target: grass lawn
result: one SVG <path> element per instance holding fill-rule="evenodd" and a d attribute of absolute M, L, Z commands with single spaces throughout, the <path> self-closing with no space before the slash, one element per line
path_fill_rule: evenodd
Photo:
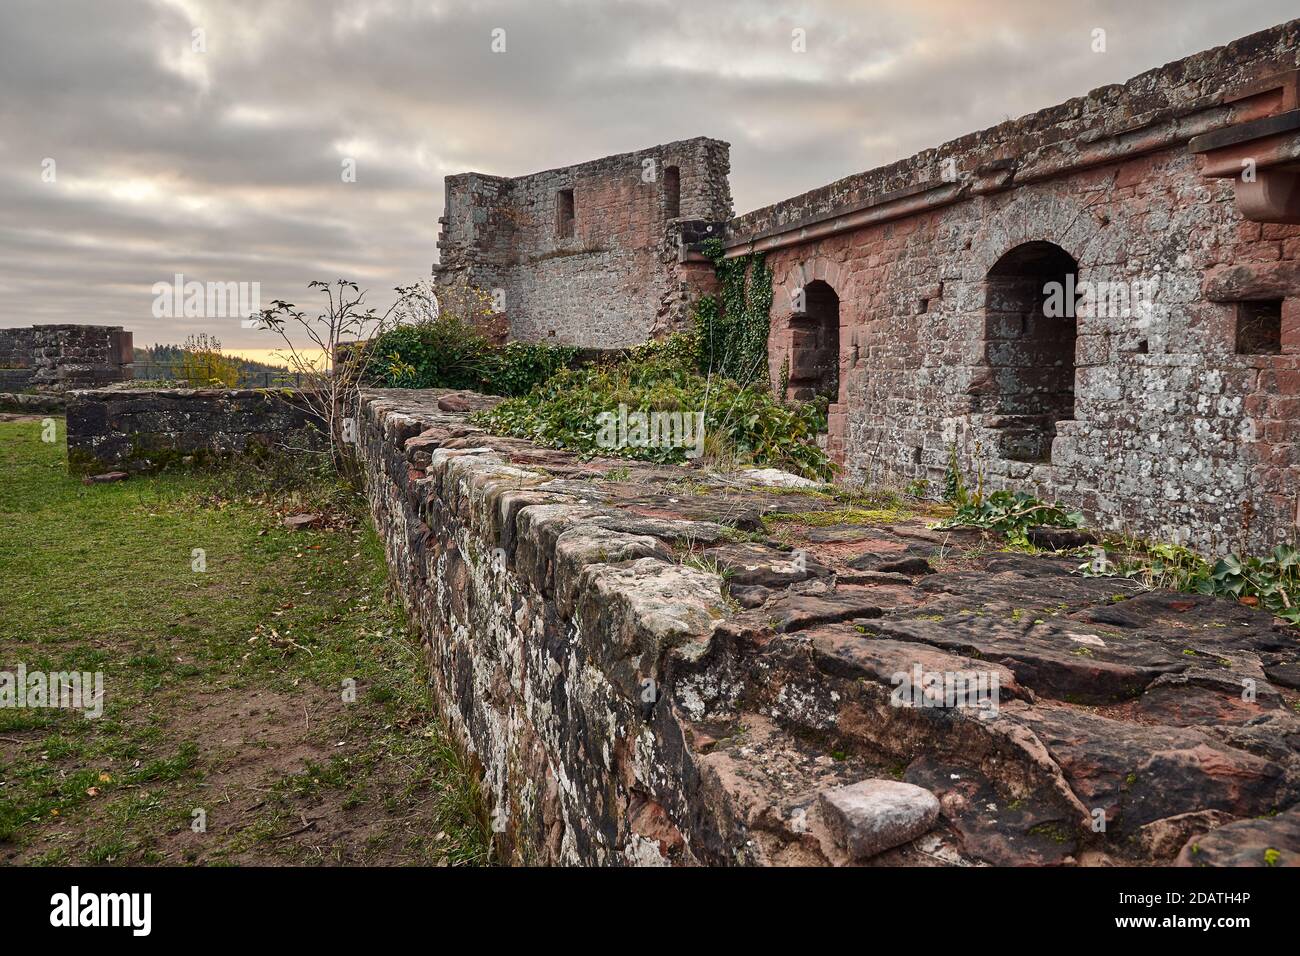
<path fill-rule="evenodd" d="M 86 485 L 66 475 L 63 421 L 55 418 L 57 441 L 42 442 L 42 419 L 0 416 L 0 670 L 103 672 L 103 715 L 94 719 L 70 709 L 0 707 L 0 862 L 57 864 L 476 863 L 488 858 L 487 825 L 474 779 L 433 718 L 418 647 L 393 596 L 387 596 L 382 548 L 357 499 L 324 481 L 293 480 L 290 492 L 279 475 L 239 472 L 171 473 L 112 484 Z M 289 532 L 280 517 L 303 509 L 330 514 L 326 531 Z"/>

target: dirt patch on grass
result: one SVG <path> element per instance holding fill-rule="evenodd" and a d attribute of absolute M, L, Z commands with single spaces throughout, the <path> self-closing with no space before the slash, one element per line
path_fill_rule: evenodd
<path fill-rule="evenodd" d="M 433 722 L 398 727 L 375 726 L 377 715 L 363 700 L 346 705 L 339 694 L 304 685 L 291 693 L 259 688 L 226 688 L 206 691 L 188 700 L 178 694 L 166 703 L 165 734 L 154 749 L 178 755 L 149 781 L 146 760 L 102 758 L 89 767 L 78 758 L 53 755 L 43 731 L 22 731 L 3 738 L 5 761 L 34 757 L 60 778 L 92 771 L 91 794 L 66 811 L 53 807 L 38 836 L 19 845 L 0 842 L 0 860 L 7 864 L 82 862 L 115 865 L 239 864 L 432 865 L 461 862 L 465 854 L 454 824 L 449 826 L 438 774 L 428 775 L 428 760 L 407 761 L 388 737 L 393 730 L 412 736 L 418 750 L 442 738 Z"/>

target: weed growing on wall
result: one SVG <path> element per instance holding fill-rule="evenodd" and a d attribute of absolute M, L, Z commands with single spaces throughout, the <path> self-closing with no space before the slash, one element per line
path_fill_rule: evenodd
<path fill-rule="evenodd" d="M 1036 527 L 1076 528 L 1082 527 L 1082 515 L 1068 512 L 1059 505 L 1046 503 L 1024 492 L 997 491 L 977 497 L 969 497 L 966 503 L 958 505 L 952 518 L 939 527 L 946 529 L 968 527 L 992 530 L 1004 535 L 1013 543 L 1026 544 L 1029 528 Z"/>
<path fill-rule="evenodd" d="M 1181 545 L 1153 543 L 1130 537 L 1112 537 L 1075 571 L 1086 577 L 1126 578 L 1142 589 L 1162 589 L 1224 597 L 1268 611 L 1291 624 L 1300 626 L 1300 548 L 1281 543 L 1263 557 L 1242 557 L 1235 553 L 1214 562 Z M 1022 492 L 1000 491 L 985 495 L 981 475 L 977 475 L 973 490 L 961 469 L 954 446 L 945 478 L 945 497 L 956 509 L 954 516 L 937 527 L 944 529 L 965 527 L 992 530 L 1006 537 L 1012 547 L 1029 548 L 1028 533 L 1031 527 L 1083 528 L 1083 516 Z"/>
<path fill-rule="evenodd" d="M 766 389 L 746 388 L 727 378 L 702 376 L 696 369 L 697 344 L 692 336 L 680 335 L 638 347 L 624 361 L 601 367 L 561 370 L 523 397 L 508 400 L 474 419 L 497 434 L 511 435 L 592 455 L 605 454 L 657 462 L 681 462 L 687 460 L 692 450 L 677 443 L 633 442 L 610 447 L 601 437 L 610 415 L 631 416 L 659 413 L 704 416 L 704 457 L 715 462 L 781 467 L 815 479 L 830 480 L 834 467 L 816 443 L 819 410 L 813 405 L 781 405 Z"/>
<path fill-rule="evenodd" d="M 944 500 L 955 508 L 954 516 L 938 527 L 945 529 L 968 527 L 994 531 L 1005 536 L 1013 545 L 1028 546 L 1028 529 L 1035 527 L 1080 528 L 1083 523 L 1082 514 L 1067 511 L 1058 504 L 1046 503 L 1024 492 L 998 491 L 985 494 L 983 472 L 977 469 L 972 482 L 962 470 L 955 444 L 950 449 L 949 460 L 944 479 Z"/>
<path fill-rule="evenodd" d="M 1115 557 L 1104 553 L 1079 566 L 1078 573 L 1090 577 L 1122 577 L 1133 581 L 1143 588 L 1162 588 L 1229 598 L 1251 607 L 1258 607 L 1293 625 L 1300 625 L 1300 550 L 1291 545 L 1280 544 L 1263 557 L 1242 557 L 1234 553 L 1213 563 L 1185 547 L 1126 539 L 1117 543 L 1119 552 Z"/>

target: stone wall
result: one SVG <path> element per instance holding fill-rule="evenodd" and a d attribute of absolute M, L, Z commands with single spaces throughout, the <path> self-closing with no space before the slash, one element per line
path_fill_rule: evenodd
<path fill-rule="evenodd" d="M 139 389 L 121 387 L 69 392 L 67 406 L 67 436 L 69 468 L 75 472 L 149 471 L 180 461 L 203 461 L 231 454 L 241 454 L 288 442 L 302 445 L 307 425 L 320 422 L 293 393 L 285 390 Z"/>
<path fill-rule="evenodd" d="M 388 390 L 365 393 L 360 427 L 370 502 L 395 587 L 423 641 L 436 707 L 480 767 L 502 859 L 512 862 L 586 864 L 1102 865 L 1168 863 L 1265 865 L 1268 846 L 1294 860 L 1300 760 L 1292 746 L 1300 721 L 1289 705 L 1300 682 L 1293 634 L 1260 612 L 1205 596 L 1132 591 L 1128 582 L 1073 576 L 1074 560 L 1000 553 L 974 532 L 933 533 L 924 514 L 899 513 L 893 524 L 837 524 L 798 517 L 841 506 L 827 495 L 762 489 L 753 478 L 576 456 L 481 432 L 465 415 L 497 400 L 441 391 Z M 919 672 L 998 679 L 993 711 L 899 698 L 900 682 Z"/>
<path fill-rule="evenodd" d="M 728 145 L 716 140 L 697 138 L 516 178 L 504 178 L 471 173 L 445 178 L 446 200 L 439 246 L 441 260 L 434 273 L 445 291 L 465 283 L 498 295 L 497 305 L 509 318 L 509 335 L 517 340 L 597 347 L 635 345 L 684 325 L 695 293 L 710 281 L 712 270 L 684 260 L 679 239 L 684 229 L 690 239 L 713 226 L 717 235 L 732 210 L 728 182 Z"/>
<path fill-rule="evenodd" d="M 1225 142 L 1258 163 L 1258 174 L 1293 184 L 1300 137 L 1290 130 L 1299 114 L 1300 20 L 1090 94 L 748 214 L 729 223 L 728 252 L 765 251 L 776 276 L 770 351 L 772 381 L 814 365 L 812 291 L 830 289 L 838 300 L 838 402 L 832 406 L 830 444 L 852 480 L 941 482 L 953 447 L 968 473 L 983 472 L 989 486 L 1021 488 L 1081 508 L 1096 523 L 1218 552 L 1239 547 L 1257 551 L 1295 537 L 1300 496 L 1300 227 L 1284 207 L 1268 222 L 1250 221 L 1237 156 L 1214 158 Z M 1035 304 L 1021 294 L 1068 270 L 1081 288 L 1131 295 L 1132 309 L 1115 299 L 1052 324 L 1034 321 Z M 1272 326 L 1272 343 L 1244 344 L 1237 332 L 1261 309 Z"/>
<path fill-rule="evenodd" d="M 16 392 L 29 390 L 54 391 L 101 386 L 132 378 L 133 334 L 118 327 L 64 324 L 0 329 L 0 392 Z"/>

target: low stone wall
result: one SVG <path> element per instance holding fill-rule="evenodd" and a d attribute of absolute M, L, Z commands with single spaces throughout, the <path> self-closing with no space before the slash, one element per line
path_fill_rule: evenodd
<path fill-rule="evenodd" d="M 133 334 L 119 327 L 65 324 L 0 329 L 0 392 L 30 390 L 61 392 L 70 389 L 103 386 L 132 378 Z"/>
<path fill-rule="evenodd" d="M 924 507 L 864 515 L 814 491 L 768 490 L 683 469 L 573 456 L 481 432 L 465 414 L 495 400 L 436 391 L 366 392 L 359 419 L 370 501 L 397 590 L 423 639 L 436 706 L 481 765 L 502 856 L 514 862 L 606 864 L 878 864 L 907 865 L 1196 863 L 1265 865 L 1266 849 L 1300 860 L 1300 718 L 1294 711 L 1300 674 L 1294 631 L 1247 607 L 1202 596 L 1135 590 L 1129 581 L 1076 577 L 1077 560 L 1001 553 L 975 532 L 932 532 Z M 925 701 L 916 676 L 968 675 L 992 688 L 993 708 Z"/>
<path fill-rule="evenodd" d="M 70 392 L 67 405 L 68 467 L 75 472 L 116 470 L 149 471 L 186 458 L 193 460 L 237 454 L 283 442 L 317 420 L 297 396 L 289 390 L 233 389 L 141 389 L 117 387 Z"/>
<path fill-rule="evenodd" d="M 66 407 L 66 400 L 63 394 L 55 393 L 12 393 L 0 392 L 0 411 L 23 413 L 62 413 Z"/>

